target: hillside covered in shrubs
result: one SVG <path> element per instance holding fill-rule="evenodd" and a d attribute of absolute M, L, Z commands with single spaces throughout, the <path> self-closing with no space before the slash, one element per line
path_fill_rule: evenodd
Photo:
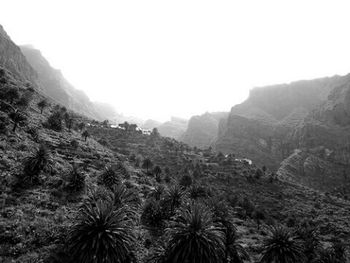
<path fill-rule="evenodd" d="M 10 71 L 2 68 L 0 72 L 0 135 L 0 262 L 79 262 L 209 262 L 346 262 L 350 229 L 349 213 L 350 201 L 312 189 L 288 180 L 263 166 L 259 167 L 247 160 L 233 154 L 224 155 L 211 149 L 201 150 L 160 135 L 156 128 L 149 135 L 133 124 L 123 123 L 113 129 L 107 121 L 99 122 L 75 113 L 44 96 L 29 83 L 15 78 Z"/>

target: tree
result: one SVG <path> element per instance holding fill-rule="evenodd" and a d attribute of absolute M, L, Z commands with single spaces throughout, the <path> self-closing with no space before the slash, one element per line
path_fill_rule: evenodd
<path fill-rule="evenodd" d="M 224 247 L 224 234 L 221 227 L 213 222 L 210 210 L 206 207 L 195 203 L 186 208 L 181 209 L 177 214 L 174 220 L 166 230 L 169 237 L 169 239 L 166 250 L 166 262 L 173 263 L 181 262 L 206 263 L 222 262 L 222 258 L 225 250 Z"/>
<path fill-rule="evenodd" d="M 18 126 L 18 125 L 22 125 L 26 123 L 27 119 L 27 117 L 22 113 L 17 110 L 15 111 L 10 113 L 9 116 L 10 118 L 13 122 L 14 123 L 12 131 L 15 132 Z"/>
<path fill-rule="evenodd" d="M 78 263 L 87 263 L 92 262 L 97 263 L 120 262 L 131 262 L 132 258 L 134 257 L 133 248 L 135 244 L 135 239 L 133 231 L 133 219 L 127 216 L 125 207 L 115 208 L 111 202 L 97 201 L 95 202 L 89 202 L 83 205 L 77 222 L 72 229 L 69 235 L 68 243 L 70 252 L 74 261 Z"/>
<path fill-rule="evenodd" d="M 149 168 L 150 170 L 153 166 L 153 165 L 152 161 L 148 158 L 147 158 L 143 160 L 142 167 L 144 169 L 146 169 L 146 172 L 149 173 Z"/>
<path fill-rule="evenodd" d="M 47 100 L 44 99 L 40 101 L 37 105 L 40 110 L 41 115 L 42 114 L 44 109 L 50 105 L 48 104 Z"/>
<path fill-rule="evenodd" d="M 88 131 L 86 129 L 82 134 L 82 136 L 84 139 L 85 142 L 87 139 L 87 137 L 91 136 L 90 135 Z"/>
<path fill-rule="evenodd" d="M 23 171 L 25 175 L 25 176 L 29 178 L 31 182 L 36 179 L 40 172 L 46 169 L 51 168 L 51 159 L 50 154 L 48 150 L 45 145 L 42 144 L 36 152 L 31 156 L 26 159 L 25 159 Z"/>
<path fill-rule="evenodd" d="M 277 226 L 272 228 L 269 236 L 264 240 L 262 257 L 259 263 L 269 263 L 273 262 L 286 263 L 297 263 L 304 262 L 305 256 L 303 252 L 302 243 L 294 236 L 292 234 L 289 230 L 281 226 Z"/>

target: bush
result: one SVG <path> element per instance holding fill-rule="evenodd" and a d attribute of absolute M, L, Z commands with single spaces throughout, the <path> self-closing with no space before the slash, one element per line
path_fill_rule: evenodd
<path fill-rule="evenodd" d="M 79 143 L 76 139 L 72 139 L 74 140 L 71 140 L 70 145 L 74 148 L 72 149 L 77 149 L 79 147 Z"/>
<path fill-rule="evenodd" d="M 51 114 L 47 120 L 47 121 L 44 125 L 45 127 L 53 130 L 59 132 L 60 130 L 61 132 L 63 128 L 62 121 L 62 114 L 60 112 L 56 111 L 52 114 Z"/>
<path fill-rule="evenodd" d="M 161 207 L 160 202 L 156 200 L 153 198 L 147 200 L 143 208 L 143 211 L 141 216 L 141 220 L 144 225 L 149 226 L 155 227 L 159 227 L 163 225 L 163 213 Z"/>
<path fill-rule="evenodd" d="M 113 168 L 112 166 L 107 166 L 104 171 L 100 174 L 99 179 L 98 178 L 99 183 L 107 187 L 107 188 L 111 188 L 115 185 L 120 183 L 121 180 L 116 172 Z"/>
<path fill-rule="evenodd" d="M 85 186 L 85 177 L 82 173 L 79 168 L 76 164 L 73 164 L 71 171 L 69 172 L 67 186 L 66 184 L 66 189 L 68 192 L 75 193 L 79 193 L 84 190 Z"/>
<path fill-rule="evenodd" d="M 32 126 L 33 127 L 29 127 L 28 126 L 27 133 L 31 135 L 32 139 L 36 142 L 40 141 L 39 140 L 39 135 L 38 130 L 37 128 Z"/>
<path fill-rule="evenodd" d="M 180 180 L 179 184 L 184 187 L 185 187 L 185 188 L 190 186 L 192 183 L 192 177 L 189 175 L 183 175 Z"/>
<path fill-rule="evenodd" d="M 40 148 L 36 151 L 34 155 L 25 159 L 23 171 L 26 178 L 27 178 L 32 182 L 38 179 L 38 175 L 39 175 L 41 171 L 46 170 L 51 167 L 51 159 L 50 154 L 48 150 L 45 145 L 40 145 Z"/>

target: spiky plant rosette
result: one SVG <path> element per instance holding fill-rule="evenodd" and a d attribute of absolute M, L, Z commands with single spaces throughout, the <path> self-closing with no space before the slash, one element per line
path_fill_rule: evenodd
<path fill-rule="evenodd" d="M 207 263 L 222 262 L 224 251 L 224 238 L 223 228 L 214 222 L 209 208 L 197 203 L 193 203 L 188 206 L 179 210 L 167 228 L 166 233 L 169 237 L 169 241 L 167 246 L 166 253 L 167 262 L 182 262 Z"/>
<path fill-rule="evenodd" d="M 88 263 L 93 262 L 97 263 L 122 262 L 127 262 L 134 256 L 133 247 L 135 243 L 135 239 L 133 231 L 133 220 L 128 216 L 127 209 L 123 207 L 116 208 L 111 202 L 102 201 L 85 203 L 81 208 L 77 224 L 75 224 L 70 233 L 70 237 L 68 242 L 71 253 L 75 261 L 73 262 L 84 263 Z"/>

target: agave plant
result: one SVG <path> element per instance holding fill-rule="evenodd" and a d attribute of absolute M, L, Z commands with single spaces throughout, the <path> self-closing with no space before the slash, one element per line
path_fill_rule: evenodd
<path fill-rule="evenodd" d="M 263 250 L 262 257 L 260 261 L 262 263 L 269 263 L 273 262 L 286 263 L 297 263 L 304 262 L 305 256 L 303 251 L 302 242 L 295 237 L 290 230 L 284 227 L 280 226 L 275 226 L 277 227 L 272 227 L 270 234 L 264 242 L 263 246 Z"/>
<path fill-rule="evenodd" d="M 188 207 L 180 210 L 173 221 L 166 230 L 169 236 L 169 240 L 166 251 L 166 262 L 182 262 L 205 263 L 213 263 L 222 262 L 225 249 L 224 248 L 224 236 L 223 229 L 218 225 L 213 222 L 210 210 L 206 206 L 195 203 Z"/>
<path fill-rule="evenodd" d="M 74 262 L 81 263 L 104 263 L 115 262 L 119 263 L 124 262 L 130 262 L 133 257 L 133 247 L 135 243 L 132 220 L 127 215 L 125 207 L 115 208 L 111 202 L 107 202 L 99 201 L 95 203 L 87 203 L 82 206 L 77 224 L 73 228 L 70 233 L 68 243 L 70 252 L 73 258 Z"/>

